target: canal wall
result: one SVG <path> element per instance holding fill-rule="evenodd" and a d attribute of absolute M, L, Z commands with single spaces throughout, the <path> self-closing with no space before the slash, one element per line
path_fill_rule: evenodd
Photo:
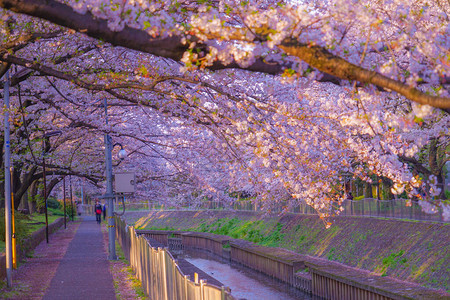
<path fill-rule="evenodd" d="M 403 280 L 446 291 L 450 290 L 449 283 L 450 240 L 449 224 L 416 222 L 397 220 L 354 217 L 341 217 L 334 219 L 331 228 L 327 229 L 319 218 L 314 216 L 287 214 L 281 215 L 266 215 L 256 212 L 216 211 L 154 211 L 149 213 L 126 213 L 127 222 L 135 224 L 137 229 L 154 229 L 194 231 L 202 231 L 230 236 L 231 238 L 244 239 L 260 245 L 283 248 L 304 255 L 321 258 L 327 261 L 342 263 L 347 266 L 367 271 L 372 275 Z"/>
<path fill-rule="evenodd" d="M 297 288 L 312 295 L 314 299 L 379 300 L 402 299 L 448 299 L 450 295 L 445 293 L 403 281 L 394 280 L 388 277 L 381 277 L 362 270 L 348 267 L 338 263 L 303 255 L 281 248 L 274 248 L 256 245 L 251 242 L 213 234 L 209 233 L 159 230 L 135 230 L 136 234 L 161 245 L 169 250 L 187 250 L 204 251 L 231 263 L 237 263 Z M 122 231 L 123 222 L 119 221 L 118 232 Z"/>

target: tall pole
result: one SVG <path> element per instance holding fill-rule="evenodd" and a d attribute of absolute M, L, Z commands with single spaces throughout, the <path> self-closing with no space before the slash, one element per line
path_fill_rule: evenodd
<path fill-rule="evenodd" d="M 45 145 L 44 141 L 46 137 L 45 138 L 45 133 L 44 136 L 42 149 L 43 169 L 43 175 L 44 195 L 44 200 L 45 210 L 44 208 L 45 213 L 45 217 L 46 231 L 45 229 L 46 237 L 46 242 L 49 243 L 48 221 L 47 201 L 47 197 L 46 180 L 46 174 L 45 155 Z"/>
<path fill-rule="evenodd" d="M 107 211 L 108 219 L 108 226 L 109 248 L 109 253 L 108 260 L 116 260 L 117 258 L 115 248 L 115 228 L 113 200 L 112 174 L 112 147 L 111 138 L 108 133 L 105 133 L 104 142 L 105 140 L 105 148 L 106 182 L 106 192 L 104 196 L 107 201 L 108 205 Z M 106 124 L 108 124 L 107 103 L 106 97 L 104 100 L 105 118 Z"/>
<path fill-rule="evenodd" d="M 66 217 L 66 190 L 65 179 L 65 175 L 63 178 L 63 201 L 64 217 L 64 228 L 66 229 L 67 227 L 66 222 L 67 224 Z"/>
<path fill-rule="evenodd" d="M 69 176 L 70 184 L 70 193 L 71 209 L 71 218 L 73 222 L 74 220 L 74 208 L 75 210 L 73 203 L 72 185 L 71 175 Z"/>
<path fill-rule="evenodd" d="M 13 167 L 10 167 L 11 179 L 11 222 L 12 226 L 11 227 L 12 233 L 11 238 L 12 236 L 12 263 L 13 269 L 17 269 L 17 254 L 16 243 L 16 239 L 15 232 L 16 234 L 15 225 L 15 217 L 14 212 L 15 214 L 14 197 L 14 190 L 13 171 Z"/>
<path fill-rule="evenodd" d="M 10 165 L 11 167 L 10 158 L 10 135 L 9 112 L 9 70 L 5 73 L 4 96 L 5 111 L 4 118 L 4 147 L 5 187 L 5 240 L 6 262 L 6 268 L 7 286 L 12 288 L 12 246 L 11 223 L 11 178 Z"/>
<path fill-rule="evenodd" d="M 84 193 L 83 188 L 84 178 L 82 178 L 81 181 L 81 203 L 83 206 L 84 202 Z"/>

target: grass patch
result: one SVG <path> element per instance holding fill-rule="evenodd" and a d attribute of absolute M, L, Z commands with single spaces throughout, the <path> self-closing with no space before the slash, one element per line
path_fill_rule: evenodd
<path fill-rule="evenodd" d="M 24 287 L 20 286 L 16 285 L 18 284 L 13 285 L 12 290 L 11 288 L 7 288 L 7 284 L 6 280 L 1 280 L 0 283 L 0 299 L 6 299 L 17 298 L 23 291 Z"/>
<path fill-rule="evenodd" d="M 260 245 L 272 247 L 278 247 L 285 236 L 285 234 L 281 232 L 283 227 L 282 223 L 268 223 L 261 220 L 256 221 L 248 220 L 241 220 L 237 218 L 220 218 L 211 223 L 203 222 L 196 227 L 188 230 L 194 231 L 214 233 L 215 234 L 228 236 L 233 238 L 246 240 Z"/>
<path fill-rule="evenodd" d="M 127 266 L 123 268 L 119 271 L 125 273 L 127 281 L 130 283 L 132 288 L 138 299 L 148 299 L 142 287 L 141 283 L 134 275 L 132 268 L 129 264 L 128 260 L 125 257 L 122 249 L 120 245 L 116 239 L 116 254 L 119 261 L 120 261 Z M 114 285 L 115 289 L 116 297 L 119 300 L 123 299 L 120 293 L 119 285 L 123 284 L 123 282 L 119 282 L 118 280 L 114 279 Z"/>
<path fill-rule="evenodd" d="M 395 269 L 400 266 L 404 265 L 407 261 L 407 259 L 403 257 L 404 252 L 405 251 L 401 250 L 397 252 L 393 252 L 387 257 L 382 260 L 382 269 L 381 267 L 382 272 L 381 276 L 387 276 L 387 273 L 388 269 Z"/>
<path fill-rule="evenodd" d="M 40 215 L 36 214 L 33 214 L 30 219 L 29 219 L 25 222 L 27 230 L 27 233 L 30 234 L 40 229 L 41 228 L 45 227 L 45 216 L 44 214 Z M 50 215 L 49 213 L 48 218 L 48 224 L 52 223 L 56 220 L 62 216 L 56 215 Z"/>
<path fill-rule="evenodd" d="M 24 215 L 16 211 L 14 216 L 15 222 L 15 227 L 16 241 L 19 245 L 33 233 L 42 228 L 45 227 L 45 215 L 43 214 Z M 4 221 L 0 223 L 0 253 L 4 253 L 6 245 L 5 244 L 4 214 L 4 210 L 0 210 L 0 219 Z M 64 215 L 59 209 L 55 209 L 49 208 L 48 213 L 48 224 L 52 223 L 57 219 Z"/>

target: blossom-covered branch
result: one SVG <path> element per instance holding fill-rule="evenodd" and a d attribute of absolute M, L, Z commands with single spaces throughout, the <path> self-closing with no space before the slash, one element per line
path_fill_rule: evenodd
<path fill-rule="evenodd" d="M 70 6 L 54 0 L 24 0 L 20 1 L 0 0 L 0 7 L 16 12 L 38 17 L 59 25 L 76 30 L 89 36 L 106 41 L 114 45 L 121 46 L 176 60 L 180 60 L 189 48 L 195 45 L 191 50 L 196 49 L 206 55 L 209 50 L 204 41 L 194 35 L 190 36 L 189 32 L 184 33 L 179 30 L 174 30 L 175 33 L 151 36 L 144 30 L 123 25 L 121 30 L 112 30 L 107 20 L 95 17 L 91 12 L 78 13 Z M 356 80 L 365 84 L 373 84 L 381 88 L 394 91 L 417 103 L 428 105 L 446 110 L 450 110 L 450 98 L 445 96 L 435 96 L 429 95 L 401 81 L 387 77 L 375 71 L 371 71 L 355 65 L 340 57 L 332 54 L 321 46 L 311 46 L 303 44 L 296 39 L 288 38 L 279 43 L 279 48 L 283 49 L 290 55 L 297 57 L 306 62 L 312 67 L 345 80 Z M 248 70 L 274 74 L 283 71 L 283 66 L 279 63 L 266 62 L 262 57 L 256 57 L 254 62 L 244 67 L 235 61 L 229 61 L 222 63 L 216 60 L 212 65 L 205 65 L 210 69 L 233 68 L 240 67 Z"/>

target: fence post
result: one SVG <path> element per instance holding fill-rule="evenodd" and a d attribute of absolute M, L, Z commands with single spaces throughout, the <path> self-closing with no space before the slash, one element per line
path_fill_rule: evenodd
<path fill-rule="evenodd" d="M 404 218 L 403 213 L 403 203 L 401 202 L 403 202 L 400 198 L 400 210 L 401 218 L 403 219 Z"/>
<path fill-rule="evenodd" d="M 414 204 L 413 199 L 409 200 L 411 201 L 410 210 L 410 219 L 413 219 L 413 208 Z"/>
<path fill-rule="evenodd" d="M 163 248 L 159 248 L 157 249 L 161 251 L 162 262 L 163 268 L 162 267 L 163 273 L 163 282 L 164 288 L 163 286 L 164 298 L 166 300 L 168 300 L 168 294 L 167 279 L 167 275 L 166 257 L 166 252 Z"/>
<path fill-rule="evenodd" d="M 221 300 L 225 300 L 226 299 L 225 292 L 225 286 L 222 286 L 221 289 Z"/>
<path fill-rule="evenodd" d="M 395 209 L 394 211 L 394 206 L 395 204 L 394 199 L 392 199 L 390 200 L 391 204 L 391 215 L 394 219 Z"/>
<path fill-rule="evenodd" d="M 204 300 L 205 299 L 204 292 L 204 286 L 206 282 L 205 280 L 200 280 L 200 294 L 201 300 Z"/>
<path fill-rule="evenodd" d="M 379 199 L 376 200 L 377 210 L 377 215 L 379 218 L 380 214 L 380 203 Z"/>
<path fill-rule="evenodd" d="M 365 216 L 364 201 L 362 198 L 363 201 L 361 201 L 361 206 L 362 212 L 361 216 Z"/>
<path fill-rule="evenodd" d="M 184 275 L 184 279 L 185 295 L 185 299 L 188 299 L 188 282 L 190 278 L 190 276 L 188 275 Z"/>

